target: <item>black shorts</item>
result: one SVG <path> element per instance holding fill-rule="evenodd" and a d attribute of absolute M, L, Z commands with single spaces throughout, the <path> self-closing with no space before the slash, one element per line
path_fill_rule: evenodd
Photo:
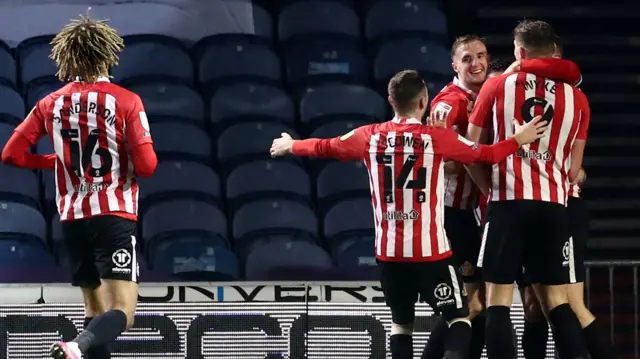
<path fill-rule="evenodd" d="M 567 209 L 569 226 L 570 238 L 572 243 L 573 255 L 570 262 L 570 283 L 580 283 L 585 281 L 586 272 L 585 265 L 585 256 L 587 243 L 589 232 L 589 226 L 590 218 L 586 201 L 579 198 L 569 197 Z"/>
<path fill-rule="evenodd" d="M 67 251 L 72 278 L 72 285 L 88 288 L 94 288 L 100 285 L 100 279 L 121 280 L 138 282 L 139 269 L 138 262 L 138 245 L 136 235 L 136 222 L 112 215 L 103 215 L 90 218 L 62 222 L 62 228 L 65 246 Z"/>
<path fill-rule="evenodd" d="M 478 262 L 478 266 L 483 268 L 483 276 L 485 281 L 498 284 L 512 284 L 517 278 L 523 267 L 533 282 L 545 285 L 557 285 L 570 283 L 570 259 L 569 254 L 573 251 L 569 234 L 567 212 L 566 207 L 560 204 L 542 201 L 524 200 L 511 200 L 507 201 L 493 201 L 489 204 L 487 218 L 482 241 L 481 251 Z"/>
<path fill-rule="evenodd" d="M 441 314 L 448 321 L 457 318 L 467 317 L 468 313 L 468 308 L 463 285 L 455 268 L 455 261 L 451 257 L 440 261 L 412 263 L 402 262 L 390 262 L 378 261 L 381 275 L 381 284 L 385 300 L 391 311 L 393 323 L 403 325 L 413 323 L 415 316 L 415 304 L 419 299 L 428 303 L 434 311 Z"/>
<path fill-rule="evenodd" d="M 482 281 L 482 276 L 481 269 L 476 267 L 481 244 L 481 232 L 478 226 L 474 211 L 454 208 L 445 206 L 445 218 L 444 227 L 452 249 L 458 270 L 460 271 L 463 281 L 469 283 Z"/>
<path fill-rule="evenodd" d="M 579 198 L 568 197 L 567 214 L 571 245 L 573 249 L 573 253 L 566 254 L 569 259 L 569 283 L 581 283 L 585 281 L 586 271 L 584 262 L 589 229 L 589 215 L 586 202 Z M 523 268 L 516 279 L 517 285 L 521 288 L 529 286 L 536 282 L 531 278 L 531 274 Z"/>

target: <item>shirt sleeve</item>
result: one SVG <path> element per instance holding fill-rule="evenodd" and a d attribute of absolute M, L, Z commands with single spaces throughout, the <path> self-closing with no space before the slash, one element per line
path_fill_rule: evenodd
<path fill-rule="evenodd" d="M 27 139 L 31 145 L 35 145 L 39 140 L 47 134 L 46 130 L 45 119 L 42 115 L 42 110 L 41 108 L 43 105 L 42 101 L 38 101 L 34 107 L 22 122 L 21 124 L 16 127 L 15 132 L 19 133 Z"/>
<path fill-rule="evenodd" d="M 578 65 L 573 61 L 562 59 L 552 59 L 547 58 L 543 59 L 525 59 L 521 61 L 520 67 L 520 71 L 529 73 L 563 82 L 577 86 L 582 80 L 582 76 Z"/>
<path fill-rule="evenodd" d="M 292 150 L 293 154 L 297 156 L 328 158 L 333 158 L 344 161 L 355 160 L 359 160 L 363 159 L 366 146 L 368 142 L 371 131 L 371 125 L 366 125 L 353 130 L 341 136 L 329 139 L 319 139 L 315 138 L 303 140 L 297 140 L 293 142 Z"/>
<path fill-rule="evenodd" d="M 434 154 L 440 155 L 446 160 L 453 160 L 461 162 L 465 164 L 470 164 L 479 162 L 484 163 L 495 164 L 504 160 L 510 155 L 516 152 L 520 148 L 514 137 L 489 146 L 479 144 L 468 140 L 451 130 L 445 129 L 434 129 L 432 136 Z"/>
<path fill-rule="evenodd" d="M 502 76 L 496 76 L 486 81 L 479 93 L 469 119 L 469 123 L 485 129 L 492 129 L 492 111 L 493 105 L 496 99 L 496 94 L 498 85 L 502 79 Z"/>
<path fill-rule="evenodd" d="M 126 138 L 130 149 L 140 145 L 153 142 L 151 137 L 150 128 L 145 109 L 139 96 L 135 95 L 131 109 L 128 115 L 125 119 L 126 127 Z"/>
<path fill-rule="evenodd" d="M 580 91 L 575 91 L 576 99 L 579 99 L 579 103 L 577 103 L 580 113 L 580 121 L 577 134 L 576 139 L 582 140 L 586 140 L 587 138 L 588 129 L 590 124 L 590 107 L 586 95 Z"/>
<path fill-rule="evenodd" d="M 443 116 L 445 118 L 448 129 L 455 125 L 459 125 L 459 124 L 463 119 L 466 120 L 466 117 L 461 117 L 460 112 L 461 107 L 460 102 L 452 99 L 443 98 L 432 104 L 432 108 L 430 116 L 433 118 L 443 118 L 439 116 Z"/>

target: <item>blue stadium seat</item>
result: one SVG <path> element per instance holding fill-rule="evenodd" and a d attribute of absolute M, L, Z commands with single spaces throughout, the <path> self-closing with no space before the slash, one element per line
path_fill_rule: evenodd
<path fill-rule="evenodd" d="M 327 123 L 320 126 L 312 132 L 310 137 L 315 138 L 330 138 L 344 135 L 353 130 L 357 128 L 362 126 L 369 125 L 371 122 L 359 121 L 351 121 L 349 115 L 340 116 L 344 120 Z"/>
<path fill-rule="evenodd" d="M 247 5 L 252 10 L 250 14 L 252 24 L 251 32 L 242 32 L 242 28 L 238 25 L 237 32 L 218 33 L 207 36 L 197 41 L 193 48 L 197 58 L 203 49 L 213 44 L 236 43 L 255 43 L 268 45 L 272 44 L 274 36 L 274 21 L 270 12 L 255 2 L 252 2 Z M 222 26 L 216 29 L 220 31 L 229 30 L 228 27 Z"/>
<path fill-rule="evenodd" d="M 51 218 L 49 222 L 49 225 L 52 251 L 56 262 L 64 266 L 68 266 L 68 254 L 65 247 L 64 240 L 61 223 L 60 224 L 59 214 L 55 213 Z"/>
<path fill-rule="evenodd" d="M 313 128 L 328 122 L 339 120 L 344 120 L 345 114 L 354 121 L 359 121 L 372 122 L 384 119 L 386 112 L 386 106 L 384 101 L 376 92 L 369 88 L 363 86 L 339 84 L 328 84 L 317 87 L 308 89 L 301 101 L 300 105 L 301 119 L 302 124 Z"/>
<path fill-rule="evenodd" d="M 237 209 L 240 205 L 252 200 L 272 198 L 286 198 L 300 201 L 311 204 L 311 185 L 309 177 L 305 170 L 299 166 L 292 163 L 279 161 L 257 161 L 241 165 L 235 168 L 229 175 L 226 182 L 227 196 L 228 201 L 232 204 L 232 207 Z"/>
<path fill-rule="evenodd" d="M 237 258 L 231 251 L 218 245 L 215 241 L 200 238 L 176 237 L 160 243 L 150 255 L 153 270 L 172 274 L 183 280 L 198 281 L 219 281 L 240 279 L 240 272 Z"/>
<path fill-rule="evenodd" d="M 161 122 L 153 125 L 151 129 L 155 150 L 161 160 L 200 160 L 209 163 L 211 159 L 211 140 L 206 132 L 197 126 L 186 123 L 181 123 Z"/>
<path fill-rule="evenodd" d="M 205 122 L 204 103 L 200 95 L 192 88 L 186 85 L 169 82 L 157 81 L 140 83 L 128 86 L 130 90 L 139 95 L 143 102 L 147 114 L 151 123 L 160 122 L 165 120 L 170 121 L 189 121 L 204 126 Z"/>
<path fill-rule="evenodd" d="M 330 256 L 320 247 L 312 243 L 301 241 L 267 241 L 255 244 L 247 255 L 245 267 L 245 276 L 247 280 L 278 280 L 280 276 L 285 275 L 287 280 L 303 280 L 307 279 L 316 272 L 328 271 L 332 269 L 332 262 Z"/>
<path fill-rule="evenodd" d="M 0 271 L 4 272 L 8 270 L 14 272 L 16 278 L 20 276 L 19 271 L 23 269 L 49 267 L 55 266 L 55 262 L 53 257 L 48 251 L 44 242 L 28 241 L 23 241 L 15 239 L 8 239 L 0 238 Z"/>
<path fill-rule="evenodd" d="M 221 187 L 220 178 L 212 168 L 203 164 L 198 162 L 182 161 L 165 161 L 159 163 L 153 176 L 149 178 L 143 178 L 139 179 L 140 188 L 139 195 L 139 201 L 146 206 L 150 205 L 158 201 L 162 201 L 176 199 L 185 199 L 189 198 L 203 200 L 218 205 L 221 197 Z"/>
<path fill-rule="evenodd" d="M 336 244 L 348 237 L 359 236 L 374 236 L 374 221 L 372 217 L 372 206 L 370 197 L 363 197 L 361 198 L 342 201 L 337 203 L 328 210 L 324 218 L 324 234 L 327 240 Z M 346 222 L 344 218 L 350 218 Z"/>
<path fill-rule="evenodd" d="M 256 44 L 214 44 L 205 49 L 199 59 L 198 66 L 198 81 L 207 87 L 245 81 L 257 81 L 277 84 L 281 81 L 282 73 L 280 59 L 274 51 L 267 46 Z"/>
<path fill-rule="evenodd" d="M 292 137 L 297 138 L 297 134 L 290 128 L 284 125 L 276 123 L 244 123 L 229 127 L 219 136 L 218 143 L 218 159 L 228 170 L 243 162 L 247 162 L 257 160 L 267 160 L 271 159 L 269 152 L 273 139 L 280 137 L 281 133 L 285 132 L 289 133 Z M 300 162 L 298 158 L 293 157 L 289 160 Z"/>
<path fill-rule="evenodd" d="M 17 73 L 16 64 L 8 46 L 4 42 L 0 41 L 0 85 L 5 85 L 15 87 L 17 82 Z"/>
<path fill-rule="evenodd" d="M 428 82 L 433 81 L 448 81 L 452 75 L 451 62 L 448 49 L 435 42 L 418 38 L 404 38 L 394 40 L 381 44 L 374 62 L 374 77 L 376 82 L 386 85 L 389 79 L 396 73 L 402 70 L 409 69 L 414 69 L 423 74 Z M 400 52 L 404 56 L 397 56 Z"/>
<path fill-rule="evenodd" d="M 119 57 L 119 64 L 112 69 L 112 75 L 118 83 L 134 83 L 138 81 L 148 79 L 167 78 L 193 85 L 194 67 L 190 57 L 188 51 L 180 41 L 167 36 L 157 35 L 135 35 L 124 37 L 126 47 Z"/>
<path fill-rule="evenodd" d="M 292 99 L 280 88 L 268 85 L 249 83 L 238 83 L 231 85 L 220 87 L 215 93 L 211 100 L 211 120 L 214 125 L 220 125 L 224 126 L 236 123 L 260 121 L 265 122 L 274 121 L 292 125 L 295 117 L 295 109 Z"/>
<path fill-rule="evenodd" d="M 49 58 L 52 46 L 48 43 L 52 40 L 52 36 L 40 36 L 28 39 L 19 44 L 16 50 L 22 86 L 22 92 L 25 92 L 28 84 L 34 80 L 48 77 L 53 79 L 57 71 L 56 63 Z"/>
<path fill-rule="evenodd" d="M 7 142 L 13 133 L 15 128 L 15 126 L 14 125 L 0 122 L 0 148 L 4 149 L 5 146 Z"/>
<path fill-rule="evenodd" d="M 236 240 L 242 243 L 246 243 L 259 237 L 283 235 L 294 235 L 297 237 L 305 237 L 314 239 L 318 238 L 318 225 L 316 216 L 311 208 L 299 202 L 287 200 L 259 200 L 248 203 L 237 210 L 233 218 L 233 235 Z"/>
<path fill-rule="evenodd" d="M 369 77 L 369 63 L 358 46 L 348 42 L 326 38 L 313 41 L 305 41 L 285 49 L 287 77 L 289 83 L 298 88 L 302 88 L 328 82 L 340 82 L 362 84 L 367 82 Z"/>
<path fill-rule="evenodd" d="M 338 247 L 334 249 L 334 262 L 337 267 L 356 275 L 358 280 L 378 280 L 379 276 L 375 254 L 375 245 L 373 237 L 362 236 L 364 237 L 354 237 L 347 239 L 341 243 Z"/>
<path fill-rule="evenodd" d="M 365 31 L 367 39 L 371 41 L 376 41 L 389 36 L 406 36 L 410 35 L 427 37 L 432 34 L 445 40 L 447 32 L 446 16 L 438 7 L 437 2 L 418 0 L 405 1 L 389 0 L 379 1 L 372 5 L 366 16 L 365 25 Z"/>
<path fill-rule="evenodd" d="M 36 102 L 42 99 L 51 93 L 58 90 L 64 86 L 57 78 L 53 77 L 49 77 L 38 80 L 32 81 L 31 83 L 27 88 L 25 98 L 28 112 L 35 106 Z"/>
<path fill-rule="evenodd" d="M 45 220 L 41 213 L 33 207 L 22 203 L 12 202 L 6 202 L 0 202 L 0 237 L 14 239 L 39 240 L 46 244 L 46 225 Z"/>
<path fill-rule="evenodd" d="M 0 200 L 5 201 L 19 202 L 38 208 L 40 207 L 39 185 L 38 176 L 32 171 L 11 166 L 0 163 Z"/>
<path fill-rule="evenodd" d="M 327 164 L 320 172 L 317 179 L 317 195 L 318 201 L 322 209 L 327 209 L 338 201 L 358 197 L 367 197 L 370 193 L 368 172 L 363 163 L 359 161 L 354 161 L 350 162 L 332 162 Z"/>
<path fill-rule="evenodd" d="M 280 42 L 285 42 L 290 40 L 305 41 L 310 37 L 323 36 L 337 36 L 350 38 L 357 42 L 360 37 L 360 25 L 358 15 L 353 9 L 338 2 L 330 1 L 311 0 L 307 1 L 299 1 L 292 3 L 284 8 L 280 14 L 278 24 L 278 33 Z"/>
<path fill-rule="evenodd" d="M 159 202 L 149 207 L 142 215 L 141 221 L 142 225 L 142 234 L 147 248 L 151 249 L 154 245 L 174 236 L 186 236 L 209 237 L 215 238 L 220 243 L 228 243 L 227 238 L 227 220 L 225 215 L 219 207 L 207 202 L 186 199 L 182 200 L 174 200 Z"/>
<path fill-rule="evenodd" d="M 15 124 L 22 122 L 25 116 L 25 105 L 20 94 L 13 89 L 12 88 L 0 85 L 0 122 L 5 122 Z"/>

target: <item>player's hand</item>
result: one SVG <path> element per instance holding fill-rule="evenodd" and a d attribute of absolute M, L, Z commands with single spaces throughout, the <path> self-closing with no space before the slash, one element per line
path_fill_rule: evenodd
<path fill-rule="evenodd" d="M 584 169 L 585 168 L 581 168 L 576 178 L 572 181 L 571 182 L 572 185 L 577 185 L 575 184 L 581 185 L 585 182 L 587 177 L 586 172 Z"/>
<path fill-rule="evenodd" d="M 287 155 L 292 153 L 292 148 L 294 140 L 293 141 L 292 137 L 287 133 L 282 132 L 280 138 L 273 139 L 272 145 L 270 149 L 270 153 L 273 158 Z"/>
<path fill-rule="evenodd" d="M 532 143 L 546 135 L 544 133 L 547 129 L 548 122 L 543 120 L 542 121 L 542 116 L 536 116 L 528 123 L 524 125 L 520 125 L 515 119 L 513 123 L 515 129 L 515 133 L 513 137 L 515 138 L 520 146 Z"/>
<path fill-rule="evenodd" d="M 444 113 L 446 112 L 440 111 L 434 111 L 427 119 L 427 124 L 430 126 L 436 127 L 445 128 L 447 127 L 446 118 L 447 114 Z"/>
<path fill-rule="evenodd" d="M 521 61 L 515 61 L 502 73 L 505 74 L 521 71 L 520 70 Z"/>

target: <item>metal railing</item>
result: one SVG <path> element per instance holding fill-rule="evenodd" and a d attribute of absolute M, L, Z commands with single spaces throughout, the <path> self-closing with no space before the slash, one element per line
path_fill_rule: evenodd
<path fill-rule="evenodd" d="M 639 285 L 638 280 L 638 271 L 640 267 L 640 260 L 613 260 L 609 261 L 586 261 L 586 276 L 585 280 L 586 292 L 586 301 L 587 307 L 591 308 L 591 274 L 593 268 L 607 268 L 608 272 L 609 306 L 610 338 L 615 345 L 615 324 L 616 314 L 615 301 L 617 297 L 614 283 L 614 275 L 617 269 L 630 268 L 632 275 L 633 312 L 634 352 L 634 359 L 640 359 L 639 325 L 639 304 L 638 289 Z"/>

